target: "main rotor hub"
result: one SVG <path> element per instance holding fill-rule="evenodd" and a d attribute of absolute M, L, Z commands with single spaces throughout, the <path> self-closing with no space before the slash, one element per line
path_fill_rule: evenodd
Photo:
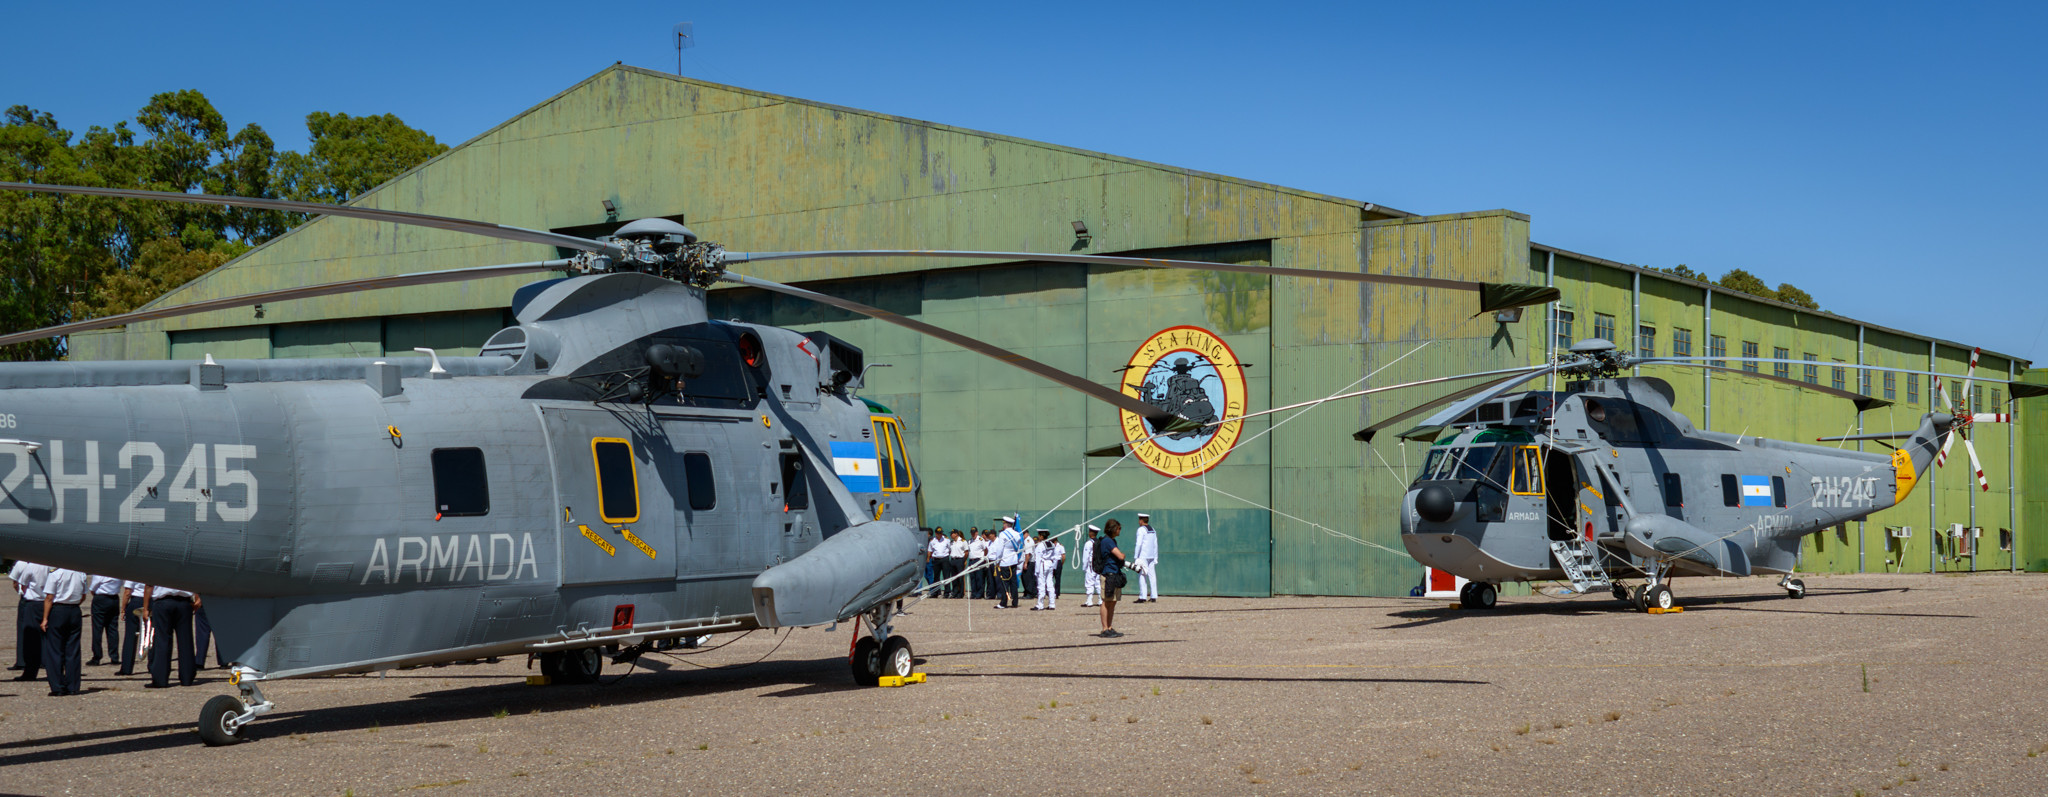
<path fill-rule="evenodd" d="M 696 234 L 683 225 L 668 219 L 646 218 L 628 223 L 601 241 L 613 247 L 612 251 L 579 253 L 572 259 L 571 270 L 586 274 L 637 271 L 705 288 L 711 287 L 725 273 L 723 245 L 701 241 Z"/>

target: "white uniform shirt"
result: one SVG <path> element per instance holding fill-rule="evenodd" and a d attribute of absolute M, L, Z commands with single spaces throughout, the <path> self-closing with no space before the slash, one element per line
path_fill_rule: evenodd
<path fill-rule="evenodd" d="M 80 571 L 59 568 L 51 570 L 43 585 L 43 590 L 55 604 L 77 605 L 83 602 L 87 593 L 88 575 Z"/>
<path fill-rule="evenodd" d="M 1157 560 L 1159 555 L 1156 531 L 1148 524 L 1140 524 L 1136 530 L 1134 543 L 1133 558 L 1141 560 Z"/>
<path fill-rule="evenodd" d="M 148 585 L 139 582 L 131 581 L 123 582 L 125 587 L 130 590 L 130 600 L 139 599 L 147 596 Z"/>
<path fill-rule="evenodd" d="M 96 596 L 100 595 L 117 596 L 125 582 L 123 580 L 110 577 L 90 575 L 89 588 L 90 593 Z"/>
<path fill-rule="evenodd" d="M 1058 569 L 1064 558 L 1065 552 L 1064 547 L 1056 540 L 1050 538 L 1040 545 L 1036 554 L 1036 559 L 1039 571 L 1049 573 Z"/>
<path fill-rule="evenodd" d="M 154 600 L 164 599 L 170 597 L 182 597 L 188 599 L 194 597 L 193 592 L 181 590 L 163 586 L 156 586 L 152 590 L 151 599 Z"/>
<path fill-rule="evenodd" d="M 1092 562 L 1096 543 L 1095 539 L 1084 539 L 1081 544 L 1077 566 L 1086 571 L 1092 573 Z"/>
<path fill-rule="evenodd" d="M 1001 567 L 1014 567 L 1020 564 L 1024 549 L 1021 532 L 1011 528 L 999 533 L 995 542 L 997 563 Z"/>
<path fill-rule="evenodd" d="M 44 596 L 43 586 L 51 569 L 46 566 L 24 561 L 18 561 L 10 572 L 10 577 L 21 590 L 21 600 L 26 601 L 41 602 Z"/>
<path fill-rule="evenodd" d="M 969 559 L 977 561 L 987 558 L 988 541 L 979 537 L 967 544 L 967 555 Z"/>
<path fill-rule="evenodd" d="M 930 555 L 933 559 L 942 559 L 950 557 L 950 542 L 944 538 L 934 538 L 930 543 L 928 548 Z"/>

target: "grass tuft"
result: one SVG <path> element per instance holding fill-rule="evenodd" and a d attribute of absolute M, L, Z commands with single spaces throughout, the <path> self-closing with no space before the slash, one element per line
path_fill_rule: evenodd
<path fill-rule="evenodd" d="M 509 716 L 509 710 L 504 707 L 499 707 L 493 711 L 492 716 L 494 718 L 502 719 Z"/>
<path fill-rule="evenodd" d="M 1200 717 L 1201 724 L 1205 725 L 1213 725 L 1213 719 L 1206 715 Z"/>

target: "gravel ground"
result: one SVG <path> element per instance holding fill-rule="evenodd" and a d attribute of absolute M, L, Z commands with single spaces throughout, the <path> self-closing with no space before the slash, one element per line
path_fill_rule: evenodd
<path fill-rule="evenodd" d="M 1094 639 L 1095 612 L 1067 599 L 1058 612 L 994 611 L 981 601 L 925 601 L 899 622 L 932 679 L 903 689 L 852 688 L 844 660 L 849 631 L 798 630 L 783 640 L 764 631 L 683 659 L 650 655 L 624 679 L 597 686 L 527 687 L 524 660 L 278 683 L 265 690 L 281 709 L 252 725 L 249 744 L 205 749 L 192 728 L 201 701 L 229 690 L 220 670 L 205 670 L 201 687 L 151 690 L 107 667 L 87 668 L 86 696 L 50 699 L 43 684 L 0 683 L 0 791 L 43 794 L 542 794 L 616 791 L 736 794 L 1207 793 L 1885 795 L 2048 795 L 2048 726 L 2037 707 L 2048 688 L 2040 614 L 2048 607 L 2048 576 L 1807 576 L 1811 597 L 1790 602 L 1767 579 L 1678 581 L 1684 614 L 1656 616 L 1622 612 L 1612 599 L 1505 598 L 1493 613 L 1451 611 L 1443 601 L 1379 598 L 1171 599 L 1121 608 L 1121 640 Z"/>

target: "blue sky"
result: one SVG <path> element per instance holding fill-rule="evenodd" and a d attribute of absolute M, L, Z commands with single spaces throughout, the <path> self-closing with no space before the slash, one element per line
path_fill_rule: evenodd
<path fill-rule="evenodd" d="M 2048 6 L 2036 4 L 1502 4 L 926 3 L 491 3 L 212 4 L 203 9 L 120 2 L 32 5 L 8 10 L 9 28 L 50 34 L 14 37 L 0 54 L 0 103 L 49 110 L 73 130 L 129 118 L 156 91 L 199 88 L 236 124 L 258 122 L 286 148 L 303 147 L 306 112 L 392 113 L 454 145 L 615 62 L 673 71 L 672 24 L 695 22 L 699 45 L 684 53 L 684 74 L 713 81 L 1254 179 L 1430 214 L 1506 207 L 1532 214 L 1534 240 L 1619 261 L 1659 266 L 1684 263 L 1715 276 L 1735 266 L 1804 288 L 1835 313 L 2046 360 L 2042 228 L 2048 179 L 2048 50 L 2034 41 L 2048 26 Z"/>

